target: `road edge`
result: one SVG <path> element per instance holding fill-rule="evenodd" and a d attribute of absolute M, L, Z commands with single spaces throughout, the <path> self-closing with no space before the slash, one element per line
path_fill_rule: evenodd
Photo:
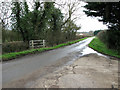
<path fill-rule="evenodd" d="M 86 39 L 90 37 L 86 37 L 84 38 L 73 41 L 65 43 L 60 44 L 52 47 L 40 48 L 36 49 L 32 49 L 19 52 L 15 52 L 1 55 L 0 58 L 2 58 L 2 61 L 9 61 L 14 59 L 19 58 L 23 56 L 28 55 L 35 54 L 47 51 L 59 48 L 70 45 L 74 44 L 78 42 Z"/>
<path fill-rule="evenodd" d="M 93 41 L 97 38 L 96 37 L 88 44 L 88 48 L 89 47 L 98 52 L 102 54 L 110 57 L 111 58 L 120 59 L 120 55 L 119 57 L 111 55 L 107 53 L 105 53 L 101 51 L 98 51 L 100 50 L 94 47 L 96 47 L 96 43 Z M 100 46 L 100 45 L 99 44 L 99 46 Z"/>

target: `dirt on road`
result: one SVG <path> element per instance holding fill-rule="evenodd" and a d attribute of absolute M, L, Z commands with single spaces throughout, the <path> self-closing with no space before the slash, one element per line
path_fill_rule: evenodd
<path fill-rule="evenodd" d="M 65 66 L 61 68 L 60 68 L 52 73 L 48 74 L 43 77 L 38 79 L 32 86 L 31 84 L 31 88 L 110 88 L 115 87 L 113 88 L 118 88 L 118 60 L 116 59 L 111 59 L 101 56 L 96 55 L 98 54 L 88 54 L 90 55 L 86 55 L 73 62 L 73 64 Z"/>

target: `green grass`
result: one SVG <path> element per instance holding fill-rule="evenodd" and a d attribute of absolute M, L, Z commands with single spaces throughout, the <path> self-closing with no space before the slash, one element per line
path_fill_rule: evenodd
<path fill-rule="evenodd" d="M 106 55 L 113 56 L 119 58 L 120 58 L 120 53 L 119 55 L 117 51 L 112 49 L 108 49 L 105 44 L 96 37 L 96 38 L 93 39 L 89 45 L 89 47 L 90 47 L 99 52 Z"/>
<path fill-rule="evenodd" d="M 18 57 L 23 56 L 29 54 L 34 54 L 34 53 L 46 51 L 59 48 L 65 46 L 73 44 L 86 39 L 89 37 L 87 37 L 77 40 L 65 43 L 61 44 L 51 47 L 42 48 L 34 49 L 27 50 L 19 52 L 16 52 L 4 54 L 0 56 L 0 59 L 1 57 L 3 61 L 5 61 L 17 58 Z"/>

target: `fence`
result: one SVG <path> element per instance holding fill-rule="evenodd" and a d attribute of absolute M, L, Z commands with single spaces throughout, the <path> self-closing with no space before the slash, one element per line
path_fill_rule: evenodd
<path fill-rule="evenodd" d="M 29 42 L 29 46 L 30 48 L 34 48 L 45 47 L 45 40 L 30 40 Z"/>

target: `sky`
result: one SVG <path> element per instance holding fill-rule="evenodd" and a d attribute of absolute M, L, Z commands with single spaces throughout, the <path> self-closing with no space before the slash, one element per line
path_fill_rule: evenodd
<path fill-rule="evenodd" d="M 87 16 L 83 11 L 83 10 L 87 10 L 82 6 L 84 6 L 88 3 L 81 1 L 80 0 L 80 5 L 76 7 L 78 7 L 78 10 L 76 11 L 74 16 L 72 17 L 75 17 L 79 15 L 81 17 L 77 19 L 78 20 L 74 22 L 79 26 L 81 26 L 81 29 L 77 31 L 80 32 L 86 32 L 98 30 L 102 30 L 107 29 L 107 26 L 102 23 L 104 22 L 100 22 L 99 23 L 98 18 L 94 17 L 89 17 L 91 16 L 87 17 Z M 66 7 L 65 7 L 61 9 L 62 13 L 66 13 L 67 10 Z"/>
<path fill-rule="evenodd" d="M 102 30 L 107 29 L 107 26 L 102 23 L 104 22 L 100 22 L 99 23 L 98 18 L 94 17 L 89 17 L 91 16 L 87 17 L 87 15 L 82 11 L 86 9 L 82 7 L 81 12 L 82 13 L 81 20 L 80 18 L 77 22 L 76 21 L 77 25 L 81 25 L 81 30 L 79 30 L 79 32 L 84 31 L 89 31 Z M 87 3 L 82 2 L 81 5 L 82 6 L 83 6 Z"/>
<path fill-rule="evenodd" d="M 78 22 L 77 20 L 77 25 L 81 25 L 81 30 L 80 28 L 79 32 L 83 31 L 87 32 L 85 31 L 89 32 L 89 31 L 102 30 L 107 29 L 107 26 L 102 23 L 104 22 L 99 22 L 97 18 L 87 17 L 85 14 Z"/>

